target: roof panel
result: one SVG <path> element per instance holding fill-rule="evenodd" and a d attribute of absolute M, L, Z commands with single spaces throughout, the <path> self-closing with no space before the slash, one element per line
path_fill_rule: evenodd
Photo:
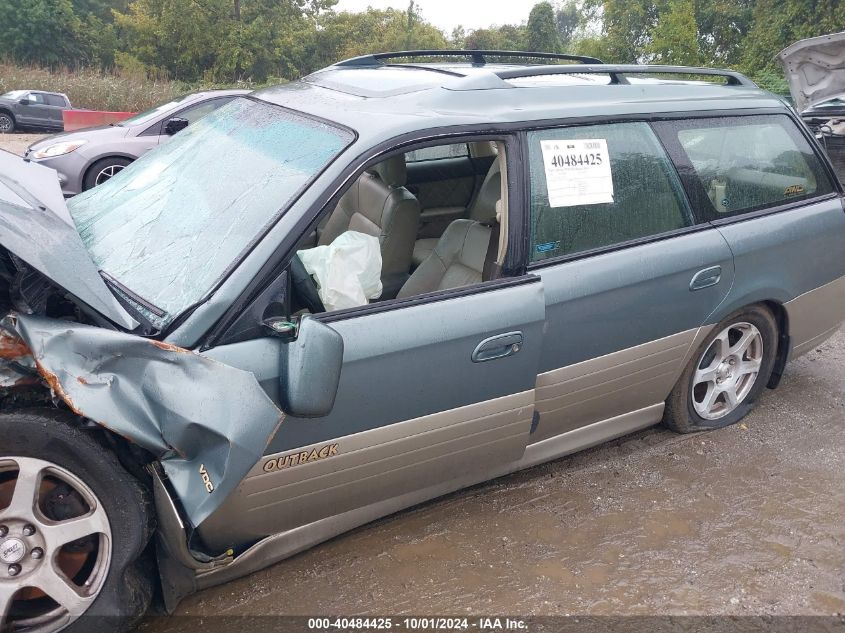
<path fill-rule="evenodd" d="M 586 116 L 609 116 L 749 108 L 786 108 L 779 98 L 756 87 L 692 81 L 663 81 L 646 78 L 633 78 L 629 84 L 607 84 L 607 75 L 554 75 L 554 80 L 538 77 L 501 80 L 489 68 L 441 64 L 442 69 L 465 71 L 467 77 L 448 76 L 436 71 L 395 65 L 357 68 L 332 67 L 311 75 L 305 80 L 255 92 L 258 98 L 313 114 L 351 127 L 359 133 L 361 141 L 369 143 L 420 130 L 478 124 L 504 124 Z"/>

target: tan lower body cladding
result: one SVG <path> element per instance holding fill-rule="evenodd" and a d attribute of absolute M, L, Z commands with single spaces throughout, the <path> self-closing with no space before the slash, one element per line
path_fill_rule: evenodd
<path fill-rule="evenodd" d="M 536 409 L 540 416 L 539 426 L 531 441 L 537 442 L 601 421 L 645 408 L 665 400 L 686 365 L 691 350 L 695 349 L 713 327 L 703 326 L 544 373 L 538 376 L 536 386 Z"/>
<path fill-rule="evenodd" d="M 784 304 L 788 316 L 789 332 L 793 346 L 791 358 L 797 358 L 823 342 L 837 331 L 842 322 L 841 315 L 845 314 L 845 277 L 841 277 L 833 281 L 803 294 Z"/>
<path fill-rule="evenodd" d="M 516 463 L 522 456 L 529 437 L 533 412 L 534 389 L 409 420 L 265 457 L 257 464 L 219 510 L 199 527 L 204 538 L 227 548 L 228 543 L 217 542 L 217 535 L 232 534 L 232 525 L 237 525 L 241 542 L 282 531 L 417 490 L 466 477 L 480 482 L 503 464 Z"/>

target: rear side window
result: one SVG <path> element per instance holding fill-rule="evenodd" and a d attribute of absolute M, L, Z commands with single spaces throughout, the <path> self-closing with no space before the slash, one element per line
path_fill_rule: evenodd
<path fill-rule="evenodd" d="M 817 155 L 791 119 L 784 115 L 713 118 L 666 122 L 658 125 L 665 142 L 674 154 L 696 206 L 707 219 L 729 217 L 832 193 L 833 187 Z"/>
<path fill-rule="evenodd" d="M 460 143 L 458 144 L 438 145 L 419 149 L 406 153 L 406 162 L 417 162 L 450 158 L 466 157 L 469 156 L 469 151 L 466 143 Z"/>
<path fill-rule="evenodd" d="M 528 133 L 531 191 L 531 261 L 539 261 L 623 243 L 687 227 L 694 223 L 675 170 L 651 128 L 643 121 L 550 129 Z"/>
<path fill-rule="evenodd" d="M 65 107 L 65 100 L 61 97 L 57 95 L 51 95 L 47 94 L 49 95 L 45 95 L 47 105 L 61 107 Z"/>

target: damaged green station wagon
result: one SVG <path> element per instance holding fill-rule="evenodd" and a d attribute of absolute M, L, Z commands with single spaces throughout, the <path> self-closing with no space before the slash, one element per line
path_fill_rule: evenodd
<path fill-rule="evenodd" d="M 680 433 L 722 427 L 745 417 L 766 387 L 776 387 L 787 362 L 831 336 L 845 316 L 845 220 L 841 186 L 811 135 L 785 103 L 734 72 L 694 68 L 604 65 L 594 59 L 532 53 L 426 52 L 372 55 L 345 61 L 293 83 L 236 98 L 102 185 L 65 203 L 54 171 L 0 152 L 0 275 L 8 290 L 0 339 L 0 620 L 4 631 L 115 630 L 146 611 L 157 584 L 169 611 L 188 593 L 252 572 L 361 524 L 460 488 L 550 460 L 662 421 Z"/>

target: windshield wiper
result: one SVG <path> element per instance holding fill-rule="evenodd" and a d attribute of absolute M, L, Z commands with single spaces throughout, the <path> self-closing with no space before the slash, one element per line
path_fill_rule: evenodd
<path fill-rule="evenodd" d="M 128 297 L 132 301 L 141 306 L 159 318 L 164 318 L 168 313 L 131 290 L 101 269 L 99 272 L 101 276 L 113 292 L 117 290 L 115 294 L 116 298 L 123 304 L 127 304 L 126 298 Z M 135 313 L 142 317 L 145 322 L 149 322 L 137 308 L 130 303 L 129 306 Z"/>

